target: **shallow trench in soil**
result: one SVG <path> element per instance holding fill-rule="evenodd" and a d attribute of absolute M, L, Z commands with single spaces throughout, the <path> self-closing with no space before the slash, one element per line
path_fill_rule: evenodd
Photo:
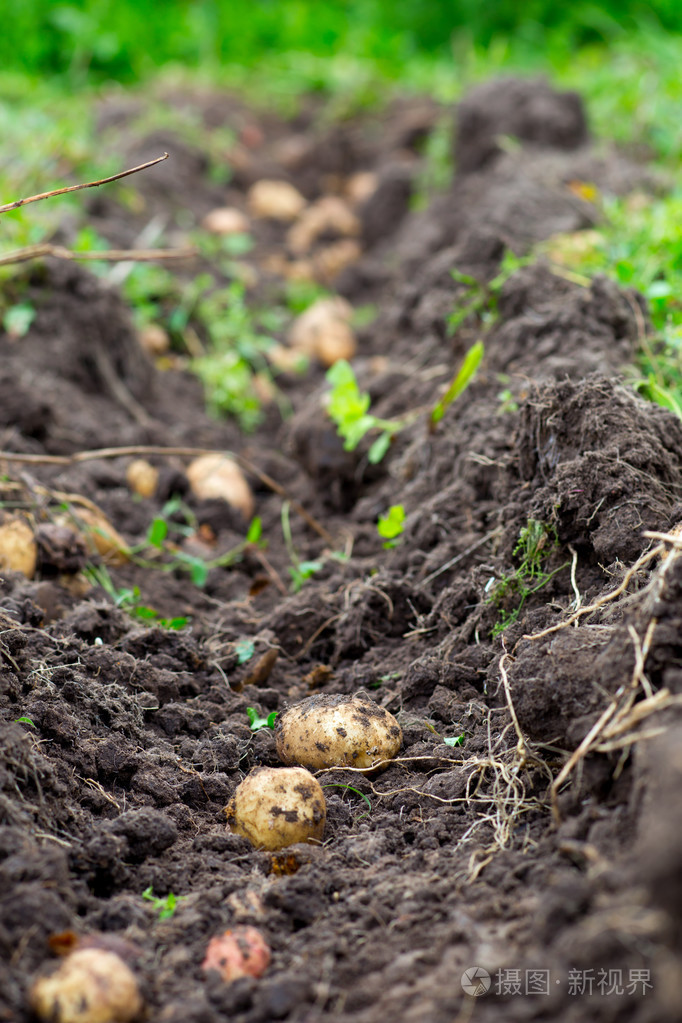
<path fill-rule="evenodd" d="M 354 370 L 378 417 L 409 419 L 378 466 L 368 462 L 369 438 L 347 453 L 323 407 L 324 367 L 277 378 L 291 415 L 272 403 L 255 433 L 207 415 L 200 385 L 177 357 L 154 360 L 143 350 L 117 287 L 72 264 L 35 264 L 13 284 L 38 312 L 25 338 L 0 337 L 0 449 L 28 457 L 3 463 L 3 511 L 25 516 L 37 538 L 38 566 L 34 576 L 3 572 L 0 641 L 0 1020 L 27 1021 L 30 982 L 58 966 L 47 939 L 64 931 L 125 938 L 150 1018 L 172 1023 L 296 1021 L 669 1020 L 679 1019 L 682 771 L 678 701 L 682 685 L 682 564 L 672 531 L 682 515 L 682 425 L 673 414 L 643 401 L 621 382 L 648 322 L 645 301 L 602 277 L 585 286 L 543 259 L 520 266 L 498 291 L 495 317 L 466 316 L 453 333 L 447 321 L 467 291 L 461 275 L 494 282 L 508 249 L 521 256 L 544 238 L 598 227 L 601 214 L 577 183 L 590 182 L 603 194 L 641 194 L 661 186 L 652 170 L 591 139 L 581 99 L 538 82 L 505 81 L 479 86 L 452 112 L 423 99 L 397 100 L 384 112 L 329 125 L 312 102 L 290 123 L 217 93 L 167 97 L 191 111 L 206 133 L 229 126 L 237 134 L 229 186 L 212 184 L 207 155 L 168 129 L 140 139 L 129 128 L 145 101 L 133 96 L 101 101 L 101 140 L 132 164 L 167 149 L 173 159 L 134 182 L 140 201 L 126 206 L 104 191 L 86 201 L 82 215 L 113 248 L 133 245 L 152 216 L 201 218 L 218 205 L 247 210 L 247 191 L 262 178 L 288 181 L 312 204 L 362 179 L 372 186 L 354 208 L 355 238 L 319 236 L 304 269 L 356 307 L 373 304 L 377 316 L 359 331 Z M 370 776 L 342 769 L 323 772 L 328 815 L 322 845 L 294 845 L 283 856 L 258 850 L 228 830 L 224 808 L 251 768 L 280 765 L 271 730 L 250 731 L 246 708 L 265 717 L 313 694 L 365 694 L 398 717 L 404 745 L 390 766 Z M 200 589 L 181 568 L 165 573 L 135 559 L 105 566 L 116 590 L 140 588 L 139 604 L 190 623 L 177 631 L 133 617 L 82 573 L 88 553 L 62 506 L 93 502 L 133 548 L 172 495 L 181 497 L 195 527 L 185 552 L 211 559 L 243 542 L 248 523 L 222 500 L 196 498 L 185 476 L 189 457 L 150 454 L 159 482 L 150 498 L 133 498 L 125 476 L 133 456 L 69 461 L 68 456 L 113 445 L 231 450 L 259 470 L 247 473 L 267 548 L 249 547 L 235 564 L 212 568 Z M 201 966 L 210 937 L 243 923 L 258 927 L 273 951 L 266 974 L 228 984 Z M 444 116 L 455 118 L 455 181 L 424 210 L 411 211 L 424 139 Z M 254 300 L 265 302 L 296 263 L 283 224 L 254 219 L 250 265 Z M 429 411 L 479 336 L 486 350 L 477 378 L 431 430 Z M 296 557 L 320 566 L 297 592 L 291 592 L 291 556 L 281 530 L 283 497 L 263 481 L 263 473 L 284 488 Z M 406 511 L 405 530 L 390 550 L 376 533 L 377 517 L 399 502 Z M 142 892 L 182 897 L 165 920 Z M 525 537 L 541 574 L 521 589 Z"/>

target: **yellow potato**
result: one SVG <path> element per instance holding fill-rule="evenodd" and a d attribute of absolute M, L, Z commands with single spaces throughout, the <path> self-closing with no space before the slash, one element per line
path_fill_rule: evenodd
<path fill-rule="evenodd" d="M 296 188 L 284 181 L 262 179 L 255 183 L 249 191 L 247 199 L 250 211 L 253 217 L 272 219 L 283 221 L 292 221 L 299 215 L 306 205 L 306 201 Z"/>
<path fill-rule="evenodd" d="M 215 499 L 222 499 L 241 512 L 245 520 L 250 521 L 254 512 L 254 500 L 248 483 L 241 469 L 232 459 L 220 454 L 207 454 L 197 458 L 191 463 L 186 472 L 192 491 L 200 500 Z"/>
<path fill-rule="evenodd" d="M 349 322 L 353 313 L 353 308 L 347 301 L 339 296 L 320 298 L 294 320 L 289 332 L 288 341 L 291 348 L 308 356 L 317 358 L 323 365 L 328 366 L 341 359 L 350 359 L 355 355 L 357 347 L 355 336 Z"/>
<path fill-rule="evenodd" d="M 37 545 L 33 530 L 25 518 L 18 515 L 11 515 L 6 517 L 0 526 L 0 573 L 4 570 L 20 572 L 31 580 L 35 574 L 37 562 Z"/>
<path fill-rule="evenodd" d="M 169 351 L 171 342 L 168 332 L 159 324 L 151 323 L 140 329 L 138 333 L 139 344 L 150 357 L 155 358 L 164 355 Z"/>
<path fill-rule="evenodd" d="M 309 772 L 301 767 L 276 768 L 262 767 L 254 770 L 240 783 L 226 810 L 230 827 L 234 833 L 248 839 L 254 847 L 277 850 L 299 842 L 321 842 L 326 818 L 326 803 L 321 786 Z"/>
<path fill-rule="evenodd" d="M 201 225 L 204 229 L 212 233 L 223 235 L 239 233 L 249 233 L 250 223 L 248 217 L 238 209 L 234 207 L 219 207 L 210 211 L 202 220 Z"/>
<path fill-rule="evenodd" d="M 402 743 L 402 731 L 395 717 L 367 697 L 338 695 L 313 695 L 278 716 L 275 727 L 276 748 L 280 759 L 286 764 L 299 764 L 312 769 L 335 767 L 354 767 L 369 771 L 378 769 L 395 756 Z"/>
<path fill-rule="evenodd" d="M 121 565 L 129 560 L 129 551 L 128 546 L 123 538 L 99 509 L 73 504 L 70 514 L 59 516 L 54 520 L 56 524 L 72 528 L 77 527 L 84 537 L 91 552 L 99 554 L 106 563 L 113 565 Z"/>
<path fill-rule="evenodd" d="M 97 948 L 83 948 L 71 953 L 52 976 L 37 979 L 31 988 L 30 997 L 31 1008 L 39 1018 L 47 1023 L 128 1023 L 140 1015 L 143 1005 L 136 978 L 130 969 L 117 954 Z"/>
<path fill-rule="evenodd" d="M 128 485 L 133 492 L 144 498 L 150 498 L 154 496 L 157 488 L 159 477 L 159 470 L 142 458 L 131 461 L 126 470 L 126 478 Z"/>

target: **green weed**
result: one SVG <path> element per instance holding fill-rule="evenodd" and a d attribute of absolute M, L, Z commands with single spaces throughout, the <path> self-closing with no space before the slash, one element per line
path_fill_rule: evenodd
<path fill-rule="evenodd" d="M 461 367 L 455 375 L 442 398 L 437 403 L 430 414 L 430 428 L 433 429 L 442 419 L 447 409 L 464 391 L 474 379 L 484 355 L 484 344 L 479 340 L 467 351 Z"/>
<path fill-rule="evenodd" d="M 414 420 L 415 416 L 389 420 L 379 418 L 369 412 L 371 401 L 369 393 L 360 391 L 353 369 L 346 360 L 339 360 L 327 371 L 326 378 L 332 387 L 327 400 L 327 412 L 336 425 L 338 434 L 344 441 L 344 450 L 353 451 L 366 435 L 373 431 L 379 431 L 379 436 L 371 445 L 367 457 L 371 464 L 378 464 L 388 451 L 393 437 Z"/>
<path fill-rule="evenodd" d="M 154 896 L 152 887 L 150 885 L 142 894 L 142 898 L 153 903 L 154 908 L 158 913 L 159 920 L 164 920 L 172 918 L 178 908 L 179 902 L 188 897 L 184 896 L 176 896 L 171 892 L 162 898 Z"/>
<path fill-rule="evenodd" d="M 540 590 L 559 572 L 568 566 L 568 561 L 552 571 L 547 570 L 546 565 L 553 552 L 559 547 L 555 528 L 535 519 L 529 519 L 527 525 L 520 530 L 517 543 L 512 554 L 519 562 L 513 572 L 504 575 L 498 580 L 492 580 L 487 601 L 497 608 L 499 617 L 492 630 L 491 637 L 496 638 L 511 624 L 518 620 L 527 599 Z"/>
<path fill-rule="evenodd" d="M 383 547 L 387 549 L 395 547 L 404 529 L 404 523 L 406 516 L 405 510 L 403 505 L 392 505 L 385 514 L 379 516 L 377 527 L 377 531 L 380 537 L 384 538 Z"/>
<path fill-rule="evenodd" d="M 247 707 L 246 711 L 251 731 L 256 732 L 266 728 L 270 729 L 274 729 L 274 727 L 278 712 L 274 711 L 269 714 L 264 718 L 260 718 L 254 707 Z"/>

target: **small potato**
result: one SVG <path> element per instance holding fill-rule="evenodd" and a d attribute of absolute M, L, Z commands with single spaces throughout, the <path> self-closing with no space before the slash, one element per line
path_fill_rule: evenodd
<path fill-rule="evenodd" d="M 250 521 L 254 512 L 254 500 L 248 483 L 241 469 L 232 459 L 220 454 L 209 454 L 198 457 L 191 463 L 186 472 L 192 491 L 200 500 L 213 499 L 222 499 L 241 512 L 246 521 Z"/>
<path fill-rule="evenodd" d="M 340 359 L 350 359 L 355 355 L 357 346 L 354 334 L 349 324 L 353 311 L 352 306 L 343 298 L 338 296 L 319 299 L 294 320 L 289 332 L 288 341 L 291 348 L 308 356 L 315 357 L 327 367 Z"/>
<path fill-rule="evenodd" d="M 250 229 L 250 222 L 247 216 L 235 207 L 219 207 L 210 211 L 202 220 L 201 226 L 209 232 L 221 235 L 248 233 Z"/>
<path fill-rule="evenodd" d="M 306 205 L 306 201 L 297 189 L 285 181 L 262 179 L 255 183 L 248 192 L 248 203 L 251 214 L 255 217 L 286 221 L 292 221 L 299 215 Z"/>
<path fill-rule="evenodd" d="M 60 516 L 55 520 L 56 524 L 72 528 L 79 528 L 82 535 L 91 551 L 100 555 L 107 564 L 116 565 L 122 565 L 129 560 L 129 553 L 128 546 L 123 538 L 112 525 L 101 510 L 74 504 L 71 514 Z"/>
<path fill-rule="evenodd" d="M 18 515 L 8 515 L 0 525 L 0 573 L 4 570 L 20 572 L 29 579 L 33 578 L 36 570 L 38 549 L 34 532 L 26 519 Z"/>
<path fill-rule="evenodd" d="M 145 460 L 140 458 L 132 461 L 128 466 L 126 472 L 126 478 L 129 488 L 135 493 L 144 498 L 150 498 L 154 496 L 158 485 L 159 477 L 159 470 Z"/>
<path fill-rule="evenodd" d="M 299 842 L 321 842 L 326 818 L 326 804 L 322 788 L 314 777 L 302 767 L 277 768 L 262 767 L 254 770 L 239 785 L 226 810 L 232 832 L 248 839 L 254 847 L 277 850 Z"/>
<path fill-rule="evenodd" d="M 138 338 L 140 345 L 150 357 L 155 358 L 165 355 L 169 351 L 171 342 L 169 334 L 163 327 L 158 324 L 150 323 L 145 326 L 139 331 Z"/>
<path fill-rule="evenodd" d="M 32 1009 L 39 1018 L 47 1023 L 128 1023 L 140 1015 L 143 1005 L 136 978 L 128 966 L 115 953 L 98 948 L 84 948 L 71 952 L 52 976 L 37 979 L 31 989 L 29 998 Z"/>
<path fill-rule="evenodd" d="M 278 716 L 275 727 L 276 748 L 280 759 L 286 764 L 300 764 L 311 769 L 338 767 L 352 767 L 370 771 L 385 765 L 380 762 L 394 758 L 402 743 L 402 731 L 396 719 L 366 696 L 324 695 L 313 695 Z"/>
<path fill-rule="evenodd" d="M 202 966 L 203 971 L 213 970 L 219 973 L 224 982 L 228 984 L 242 977 L 249 976 L 257 978 L 263 975 L 269 964 L 271 956 L 270 949 L 262 935 L 255 927 L 245 926 L 226 931 L 210 940 Z"/>

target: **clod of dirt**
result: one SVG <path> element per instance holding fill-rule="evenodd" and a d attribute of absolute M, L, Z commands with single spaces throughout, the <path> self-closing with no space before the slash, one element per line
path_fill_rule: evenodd
<path fill-rule="evenodd" d="M 51 575 L 64 573 L 74 574 L 80 571 L 84 566 L 88 557 L 88 550 L 84 538 L 67 526 L 61 526 L 55 523 L 43 523 L 36 528 L 35 538 L 38 545 L 38 552 L 41 575 Z"/>
<path fill-rule="evenodd" d="M 592 550 L 600 563 L 607 566 L 618 560 L 628 564 L 641 554 L 646 543 L 642 531 L 665 529 L 682 481 L 682 424 L 672 413 L 644 401 L 607 378 L 591 378 L 582 383 L 564 382 L 537 390 L 522 408 L 518 442 L 519 471 L 522 480 L 531 484 L 534 492 L 529 511 L 532 518 L 556 524 L 559 540 Z"/>
<path fill-rule="evenodd" d="M 587 121 L 581 98 L 576 92 L 557 92 L 543 79 L 523 79 L 510 77 L 486 82 L 471 91 L 458 107 L 454 155 L 458 171 L 463 174 L 477 171 L 493 160 L 502 150 L 498 140 L 500 136 L 508 136 L 536 146 L 572 150 L 584 144 L 588 141 Z"/>
<path fill-rule="evenodd" d="M 377 183 L 359 208 L 359 215 L 362 222 L 362 239 L 369 248 L 396 230 L 408 211 L 412 192 L 414 171 L 410 166 L 403 163 L 397 163 L 387 167 L 381 171 Z"/>

